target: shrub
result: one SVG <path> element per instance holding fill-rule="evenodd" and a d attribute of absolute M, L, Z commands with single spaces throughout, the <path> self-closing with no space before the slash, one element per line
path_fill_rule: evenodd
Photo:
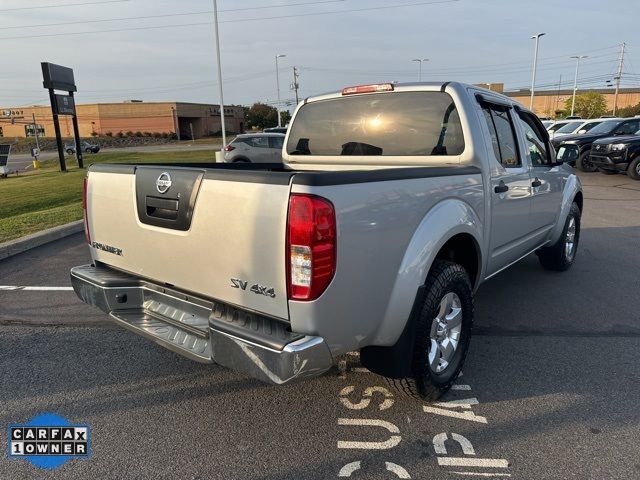
<path fill-rule="evenodd" d="M 125 136 L 123 132 L 121 131 L 119 131 L 116 135 L 117 138 L 123 138 Z"/>
<path fill-rule="evenodd" d="M 107 132 L 106 131 L 105 136 L 109 137 L 113 137 L 113 132 L 109 132 L 111 131 Z"/>

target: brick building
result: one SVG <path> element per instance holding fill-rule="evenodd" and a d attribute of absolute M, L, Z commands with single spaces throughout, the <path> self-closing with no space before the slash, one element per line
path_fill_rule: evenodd
<path fill-rule="evenodd" d="M 536 114 L 540 116 L 555 117 L 557 111 L 563 110 L 565 105 L 565 100 L 572 98 L 573 90 L 569 89 L 562 90 L 545 90 L 535 91 L 533 109 Z M 618 109 L 623 107 L 634 106 L 640 103 L 640 88 L 620 88 L 619 92 L 617 105 Z M 614 89 L 592 89 L 578 90 L 577 94 L 589 92 L 597 92 L 603 95 L 607 104 L 607 109 L 612 112 L 614 103 Z M 519 102 L 528 108 L 530 103 L 530 89 L 504 92 L 504 94 Z"/>
<path fill-rule="evenodd" d="M 190 138 L 192 127 L 194 137 L 198 138 L 219 133 L 221 129 L 219 106 L 215 105 L 179 102 L 144 102 L 133 101 L 120 103 L 81 104 L 76 107 L 81 138 L 88 138 L 94 135 L 117 134 L 121 132 L 179 133 L 182 138 Z M 31 107 L 0 107 L 0 135 L 8 138 L 34 136 L 36 127 L 40 136 L 55 137 L 51 108 L 47 106 L 33 106 Z M 225 106 L 225 124 L 228 133 L 239 133 L 244 131 L 244 114 L 242 106 Z M 73 137 L 72 117 L 68 116 L 59 116 L 62 137 Z M 35 128 L 32 122 L 35 115 Z"/>

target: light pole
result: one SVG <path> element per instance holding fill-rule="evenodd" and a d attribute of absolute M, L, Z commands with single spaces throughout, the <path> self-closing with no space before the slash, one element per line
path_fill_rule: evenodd
<path fill-rule="evenodd" d="M 569 57 L 572 59 L 576 59 L 576 67 L 575 71 L 573 91 L 571 111 L 571 116 L 575 115 L 574 114 L 575 102 L 576 99 L 577 85 L 579 68 L 580 60 L 584 58 L 588 58 L 588 56 L 584 55 L 578 55 L 577 56 L 573 56 Z"/>
<path fill-rule="evenodd" d="M 277 107 L 276 105 L 278 120 L 278 127 L 281 127 L 280 103 L 280 95 L 279 78 L 278 63 L 278 59 L 286 57 L 287 56 L 283 54 L 279 54 L 275 56 L 276 75 L 277 91 Z"/>
<path fill-rule="evenodd" d="M 530 106 L 530 110 L 534 111 L 533 110 L 534 92 L 535 88 L 535 84 L 537 64 L 538 51 L 539 45 L 539 41 L 540 37 L 545 35 L 545 33 L 539 33 L 531 37 L 531 39 L 535 39 L 534 61 L 533 62 L 532 83 L 531 87 Z"/>
<path fill-rule="evenodd" d="M 217 0 L 213 0 L 214 14 L 214 26 L 216 42 L 217 67 L 219 91 L 219 96 L 220 104 L 219 106 L 221 122 L 222 144 L 221 151 L 223 151 L 226 146 L 226 134 L 224 112 L 223 87 L 222 76 L 220 48 L 219 35 L 218 21 L 217 8 Z M 179 130 L 178 132 L 178 138 L 179 136 Z"/>
<path fill-rule="evenodd" d="M 422 80 L 422 62 L 425 62 L 430 60 L 426 58 L 422 59 L 415 59 L 411 60 L 414 62 L 418 62 L 419 64 L 419 82 L 423 81 Z"/>

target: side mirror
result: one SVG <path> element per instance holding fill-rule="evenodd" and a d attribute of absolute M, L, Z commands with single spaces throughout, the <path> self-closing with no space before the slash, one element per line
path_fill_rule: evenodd
<path fill-rule="evenodd" d="M 577 133 L 580 134 L 584 134 L 588 131 L 584 129 L 579 130 Z"/>
<path fill-rule="evenodd" d="M 625 135 L 625 132 L 621 131 L 617 131 L 612 135 L 617 136 Z"/>

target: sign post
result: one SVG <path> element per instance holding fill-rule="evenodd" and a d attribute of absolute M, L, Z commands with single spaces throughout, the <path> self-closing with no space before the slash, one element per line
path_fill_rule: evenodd
<path fill-rule="evenodd" d="M 61 171 L 66 172 L 66 166 L 64 156 L 64 150 L 59 122 L 59 115 L 71 115 L 74 131 L 76 156 L 79 168 L 84 168 L 77 117 L 74 98 L 74 94 L 77 90 L 72 69 L 70 68 L 46 62 L 41 63 L 43 75 L 43 86 L 49 91 L 53 120 Z M 68 92 L 68 95 L 55 94 L 55 90 L 60 90 Z"/>

